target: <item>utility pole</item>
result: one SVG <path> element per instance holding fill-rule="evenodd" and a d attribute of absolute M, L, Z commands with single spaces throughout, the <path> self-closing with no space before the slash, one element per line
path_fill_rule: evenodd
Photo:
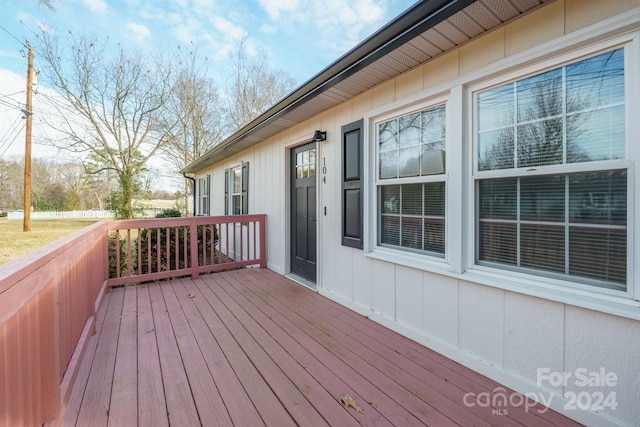
<path fill-rule="evenodd" d="M 31 220 L 30 216 L 31 210 L 31 148 L 32 126 L 32 100 L 33 78 L 33 47 L 27 41 L 28 54 L 27 87 L 27 93 L 25 114 L 26 124 L 25 149 L 24 185 L 24 209 L 23 232 L 27 232 L 31 231 Z"/>

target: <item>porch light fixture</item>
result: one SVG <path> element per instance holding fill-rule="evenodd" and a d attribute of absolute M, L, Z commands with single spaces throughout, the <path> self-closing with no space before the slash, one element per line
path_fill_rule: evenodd
<path fill-rule="evenodd" d="M 316 142 L 325 141 L 326 139 L 326 131 L 315 130 L 312 140 L 312 142 Z"/>

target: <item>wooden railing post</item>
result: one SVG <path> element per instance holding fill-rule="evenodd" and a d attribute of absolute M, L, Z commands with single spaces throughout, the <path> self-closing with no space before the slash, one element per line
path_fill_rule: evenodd
<path fill-rule="evenodd" d="M 266 215 L 262 215 L 260 222 L 260 268 L 267 268 L 266 242 Z"/>
<path fill-rule="evenodd" d="M 190 220 L 189 231 L 190 229 L 190 244 L 191 262 L 192 278 L 195 279 L 199 277 L 199 264 L 198 241 L 197 224 L 196 217 L 192 217 Z"/>

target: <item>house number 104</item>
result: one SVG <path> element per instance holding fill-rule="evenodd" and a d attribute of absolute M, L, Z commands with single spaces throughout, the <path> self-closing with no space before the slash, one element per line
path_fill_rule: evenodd
<path fill-rule="evenodd" d="M 327 158 L 323 157 L 322 174 L 322 181 L 325 185 L 327 181 L 326 175 L 327 173 L 326 159 Z"/>

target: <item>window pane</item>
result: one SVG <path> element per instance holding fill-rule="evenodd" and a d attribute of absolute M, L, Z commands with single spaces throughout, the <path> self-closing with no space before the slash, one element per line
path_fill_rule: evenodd
<path fill-rule="evenodd" d="M 514 125 L 514 105 L 513 84 L 508 84 L 479 93 L 477 100 L 478 116 L 478 130 L 481 132 Z"/>
<path fill-rule="evenodd" d="M 565 218 L 565 178 L 562 176 L 552 176 L 548 177 L 540 177 L 521 179 L 520 186 L 520 215 L 522 220 L 533 221 L 557 221 L 564 222 Z"/>
<path fill-rule="evenodd" d="M 388 244 L 396 246 L 400 246 L 400 217 L 396 216 L 382 216 L 381 221 L 381 244 Z"/>
<path fill-rule="evenodd" d="M 584 113 L 576 114 L 566 117 L 571 126 L 567 135 L 567 162 L 571 163 L 624 158 L 625 150 L 625 111 L 624 106 L 616 106 Z"/>
<path fill-rule="evenodd" d="M 561 69 L 556 69 L 534 76 L 521 80 L 516 83 L 517 98 L 517 115 L 519 123 L 548 118 L 562 114 L 564 95 L 562 91 L 562 74 Z"/>
<path fill-rule="evenodd" d="M 556 164 L 563 164 L 563 125 L 561 119 L 552 119 L 519 125 L 517 129 L 518 167 L 525 167 Z"/>
<path fill-rule="evenodd" d="M 379 156 L 380 166 L 380 179 L 393 178 L 397 178 L 398 174 L 397 168 L 398 156 L 398 151 L 392 151 L 388 152 L 381 152 Z"/>
<path fill-rule="evenodd" d="M 420 171 L 420 165 L 419 161 L 420 153 L 420 146 L 413 146 L 415 147 L 400 149 L 399 152 L 399 159 L 398 159 L 400 167 L 399 173 L 399 177 L 403 177 L 418 176 Z"/>
<path fill-rule="evenodd" d="M 566 66 L 567 106 L 567 112 L 581 111 L 590 106 L 596 107 L 624 103 L 624 48 L 618 49 Z"/>
<path fill-rule="evenodd" d="M 241 195 L 239 194 L 237 195 L 233 195 L 232 198 L 232 213 L 233 215 L 237 215 L 241 214 Z"/>
<path fill-rule="evenodd" d="M 421 135 L 420 128 L 421 123 L 420 116 L 421 118 L 420 112 L 399 118 L 399 147 L 406 147 L 420 144 L 420 139 Z"/>
<path fill-rule="evenodd" d="M 411 185 L 403 185 L 401 188 L 401 213 L 404 215 L 422 215 L 422 184 L 413 184 Z"/>
<path fill-rule="evenodd" d="M 424 219 L 424 250 L 434 252 L 441 253 L 445 253 L 445 236 L 444 219 Z"/>
<path fill-rule="evenodd" d="M 565 272 L 565 230 L 563 226 L 531 225 L 521 225 L 521 232 L 520 242 L 521 250 L 521 256 L 520 265 L 524 267 L 537 268 L 537 269 L 561 272 Z"/>
<path fill-rule="evenodd" d="M 446 125 L 445 106 L 443 105 L 422 112 L 422 142 L 427 143 L 441 141 L 445 140 Z"/>
<path fill-rule="evenodd" d="M 316 167 L 315 163 L 311 163 L 309 166 L 309 177 L 315 177 L 316 175 Z"/>
<path fill-rule="evenodd" d="M 400 213 L 400 185 L 392 185 L 390 186 L 381 186 L 382 213 Z"/>
<path fill-rule="evenodd" d="M 298 165 L 298 166 L 303 164 L 303 156 L 302 152 L 298 152 L 296 155 L 296 165 Z"/>
<path fill-rule="evenodd" d="M 423 246 L 422 241 L 423 236 L 422 227 L 422 218 L 406 217 L 402 217 L 401 238 L 401 246 L 404 247 L 413 249 L 422 250 Z"/>
<path fill-rule="evenodd" d="M 597 225 L 608 225 L 627 226 L 627 174 L 625 170 L 619 171 L 575 174 L 570 176 L 569 183 L 570 210 L 569 214 L 570 222 Z"/>
<path fill-rule="evenodd" d="M 496 130 L 480 133 L 478 139 L 479 170 L 494 170 L 505 169 L 514 167 L 514 128 L 504 128 Z"/>
<path fill-rule="evenodd" d="M 240 193 L 242 192 L 241 179 L 241 168 L 239 167 L 235 169 L 233 169 L 234 178 L 233 176 L 233 193 Z"/>
<path fill-rule="evenodd" d="M 517 261 L 517 245 L 516 224 L 509 224 L 481 222 L 479 229 L 480 239 L 479 256 L 480 260 L 497 262 L 507 264 L 516 265 Z"/>
<path fill-rule="evenodd" d="M 316 149 L 314 148 L 309 151 L 309 162 L 313 164 L 317 163 L 316 162 Z"/>
<path fill-rule="evenodd" d="M 421 158 L 421 175 L 424 176 L 437 174 L 441 174 L 445 172 L 445 161 L 446 163 L 445 155 L 444 142 L 437 142 L 435 143 L 423 144 Z"/>
<path fill-rule="evenodd" d="M 516 219 L 517 211 L 517 179 L 494 179 L 492 180 L 484 180 L 480 182 L 480 219 Z"/>
<path fill-rule="evenodd" d="M 571 227 L 569 233 L 569 264 L 570 274 L 585 277 L 602 280 L 619 284 L 618 289 L 626 290 L 627 258 L 626 229 L 606 229 Z"/>
<path fill-rule="evenodd" d="M 444 217 L 445 213 L 445 182 L 436 182 L 434 183 L 430 183 L 424 184 L 424 214 L 432 216 L 440 216 Z"/>
<path fill-rule="evenodd" d="M 392 120 L 387 122 L 379 124 L 379 146 L 381 152 L 386 151 L 393 150 L 397 149 L 398 145 L 398 125 L 397 120 Z"/>

